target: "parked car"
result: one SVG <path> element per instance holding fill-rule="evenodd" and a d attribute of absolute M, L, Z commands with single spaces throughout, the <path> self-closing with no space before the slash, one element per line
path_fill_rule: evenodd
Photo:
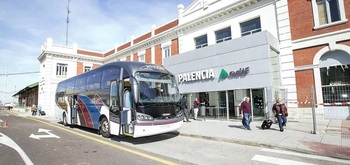
<path fill-rule="evenodd" d="M 6 107 L 4 108 L 9 110 L 13 108 L 13 104 L 9 103 L 5 103 L 4 107 Z"/>

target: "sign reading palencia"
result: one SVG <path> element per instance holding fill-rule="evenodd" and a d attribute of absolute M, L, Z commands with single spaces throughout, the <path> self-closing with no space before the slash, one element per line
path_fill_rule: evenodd
<path fill-rule="evenodd" d="M 208 70 L 203 70 L 191 72 L 181 74 L 180 73 L 178 77 L 179 83 L 186 82 L 201 80 L 211 79 L 215 78 L 214 70 L 212 69 L 206 69 Z M 241 68 L 235 71 L 231 71 L 227 72 L 226 70 L 222 69 L 220 73 L 219 78 L 221 80 L 228 78 L 232 78 L 245 77 L 249 72 L 250 67 L 245 67 L 247 68 Z"/>
<path fill-rule="evenodd" d="M 192 72 L 187 73 L 179 74 L 178 79 L 179 77 L 179 83 L 184 82 L 200 80 L 211 79 L 211 78 L 215 78 L 215 75 L 213 69 L 207 69 L 209 70 L 204 70 Z"/>

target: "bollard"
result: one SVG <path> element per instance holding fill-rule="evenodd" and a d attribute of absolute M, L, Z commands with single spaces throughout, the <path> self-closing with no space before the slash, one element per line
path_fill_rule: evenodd
<path fill-rule="evenodd" d="M 2 128 L 3 127 L 8 127 L 8 123 L 7 120 L 4 120 Z"/>

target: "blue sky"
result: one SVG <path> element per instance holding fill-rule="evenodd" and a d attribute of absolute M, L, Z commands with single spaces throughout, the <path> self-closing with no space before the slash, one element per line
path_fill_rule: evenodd
<path fill-rule="evenodd" d="M 66 11 L 67 0 L 0 0 L 0 98 L 3 102 L 18 101 L 11 95 L 31 84 L 39 81 L 39 74 L 31 74 L 9 75 L 5 78 L 6 70 L 8 74 L 17 73 L 35 72 L 39 71 L 39 62 L 37 59 L 40 53 L 40 47 L 46 40 L 49 37 L 53 39 L 54 44 L 62 45 L 66 45 L 66 25 L 67 9 Z M 105 52 L 114 48 L 116 44 L 122 44 L 130 39 L 132 35 L 139 36 L 151 30 L 151 26 L 155 25 L 159 26 L 172 20 L 177 18 L 177 5 L 182 4 L 187 8 L 194 0 L 70 0 L 70 16 L 68 46 L 76 42 L 79 48 Z M 3 93 L 6 88 L 6 94 Z"/>

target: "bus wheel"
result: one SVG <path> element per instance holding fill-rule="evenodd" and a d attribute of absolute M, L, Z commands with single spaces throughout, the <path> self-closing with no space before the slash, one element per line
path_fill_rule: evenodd
<path fill-rule="evenodd" d="M 107 119 L 108 118 L 103 117 L 100 122 L 100 133 L 101 133 L 103 137 L 108 138 L 111 136 L 110 131 L 109 123 Z"/>
<path fill-rule="evenodd" d="M 63 121 L 62 121 L 64 126 L 67 126 L 68 124 L 66 114 L 64 112 L 63 117 Z"/>

